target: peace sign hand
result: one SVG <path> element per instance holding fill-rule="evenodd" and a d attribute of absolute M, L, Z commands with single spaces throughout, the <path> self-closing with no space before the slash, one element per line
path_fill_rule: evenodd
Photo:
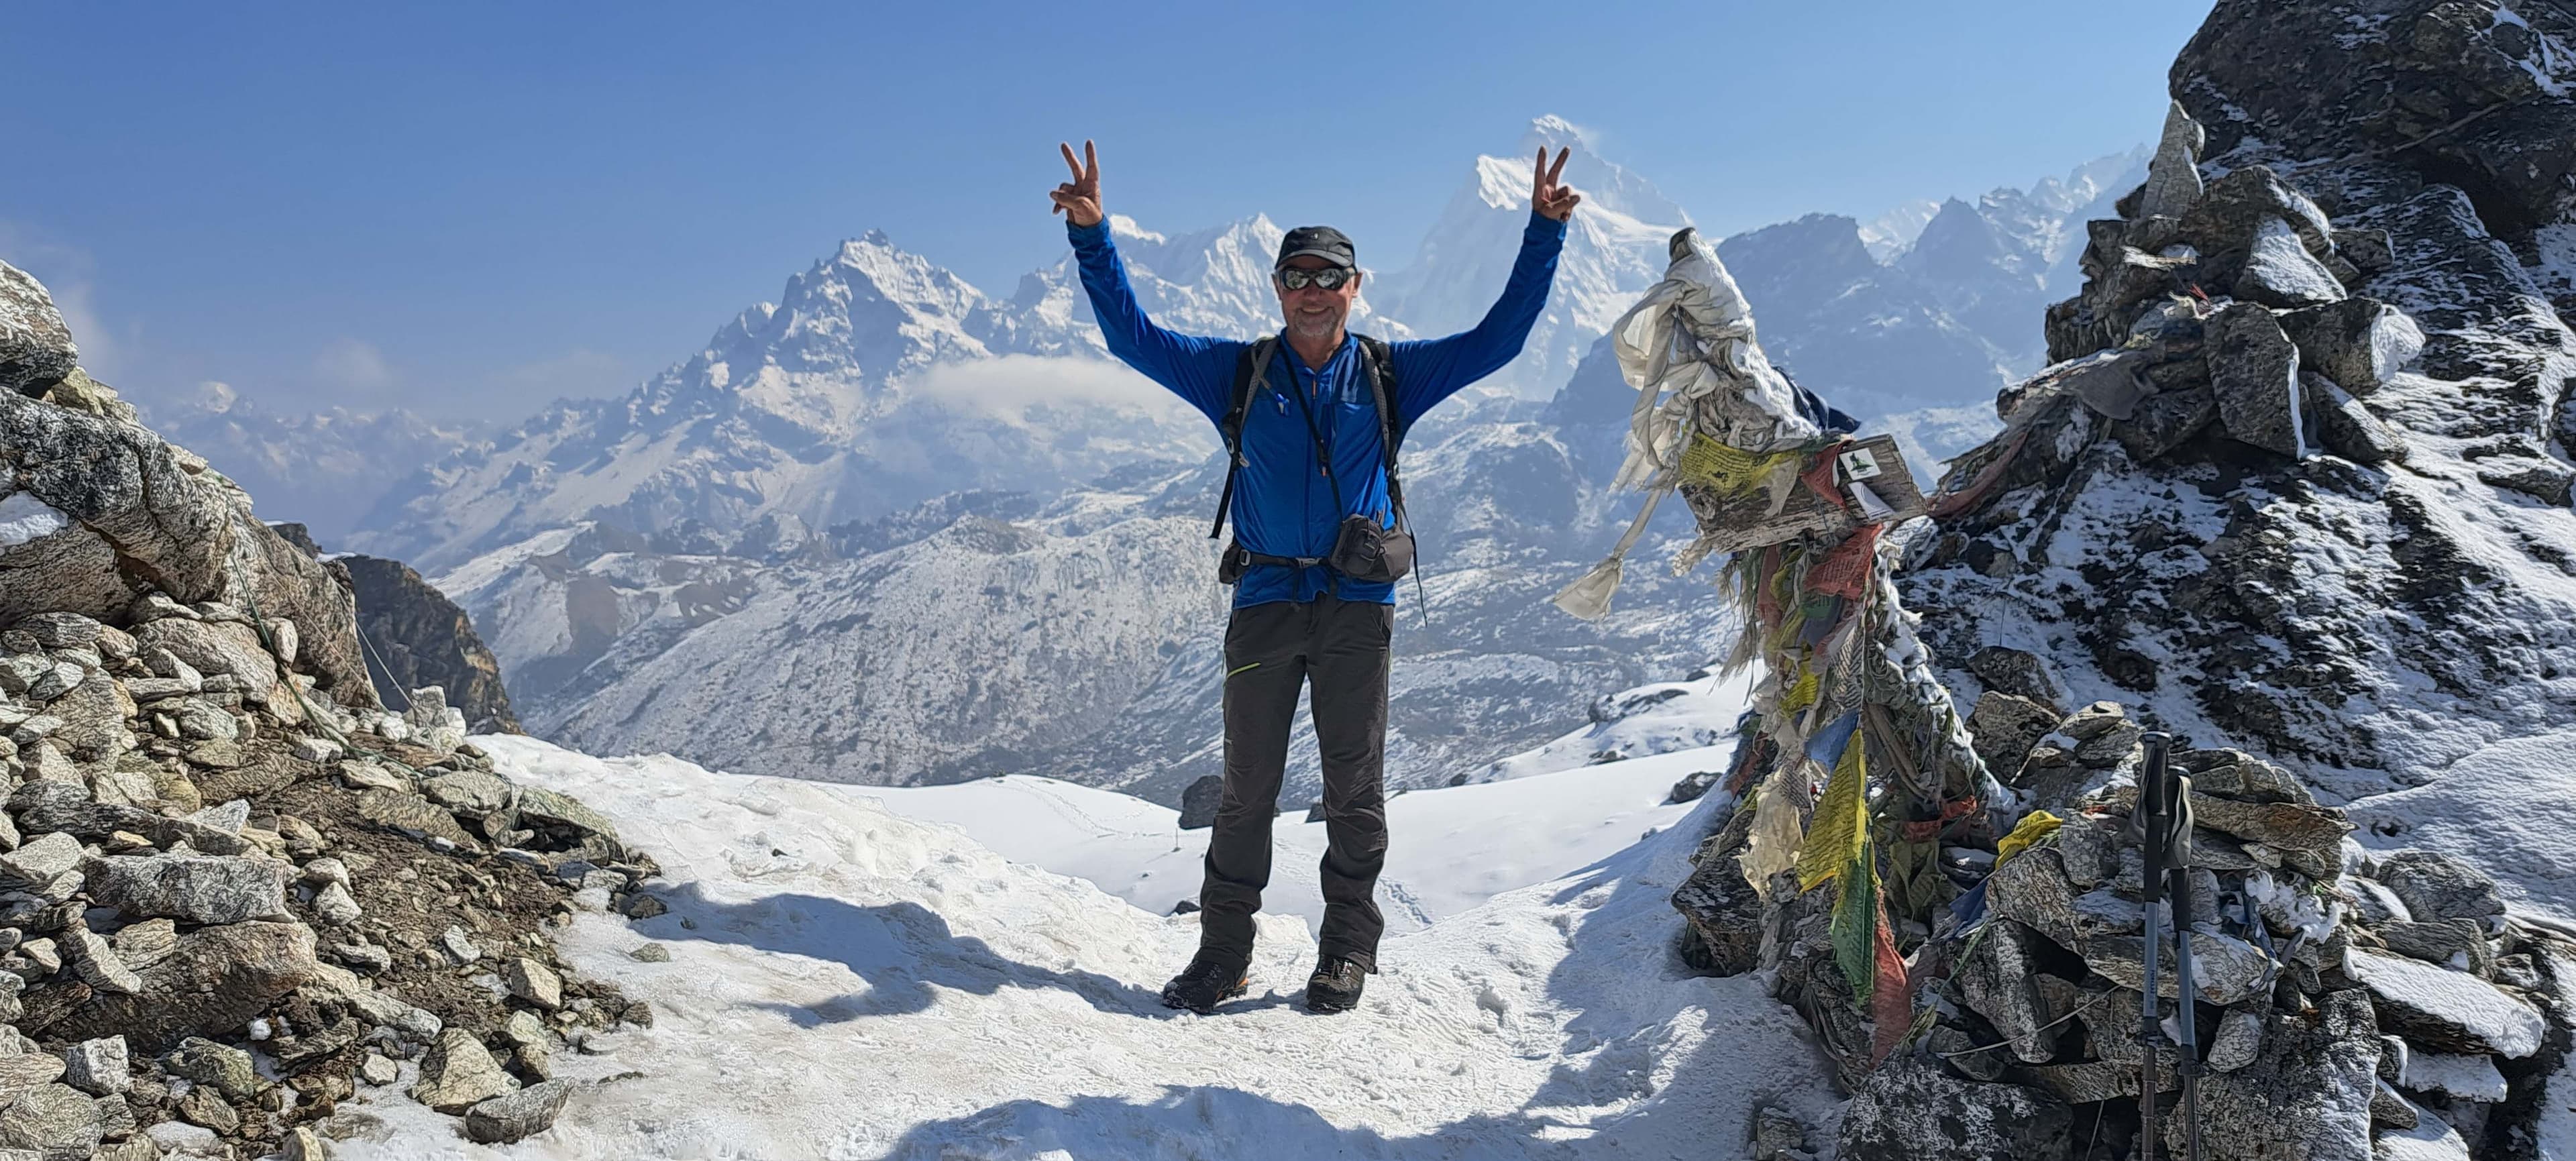
<path fill-rule="evenodd" d="M 1551 168 L 1545 148 L 1542 144 L 1538 149 L 1534 170 L 1532 205 L 1537 214 L 1562 223 L 1569 220 L 1572 212 L 1581 200 L 1581 195 L 1568 186 L 1559 185 L 1558 178 L 1570 153 L 1570 148 L 1561 148 Z"/>
<path fill-rule="evenodd" d="M 1063 158 L 1071 171 L 1073 180 L 1061 184 L 1052 191 L 1053 212 L 1064 212 L 1074 225 L 1082 227 L 1097 226 L 1104 218 L 1100 200 L 1100 174 L 1096 151 L 1091 141 L 1086 140 L 1082 160 L 1078 163 L 1069 144 L 1059 143 Z"/>

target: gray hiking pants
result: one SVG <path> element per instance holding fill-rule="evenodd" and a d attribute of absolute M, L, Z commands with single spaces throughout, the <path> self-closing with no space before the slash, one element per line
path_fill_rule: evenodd
<path fill-rule="evenodd" d="M 1393 605 L 1346 601 L 1325 594 L 1312 602 L 1275 602 L 1234 610 L 1226 635 L 1224 792 L 1210 838 L 1201 897 L 1202 951 L 1247 961 L 1254 945 L 1254 916 L 1271 869 L 1272 827 L 1300 686 L 1307 686 L 1320 752 L 1328 844 L 1321 866 L 1321 887 L 1326 909 L 1319 935 L 1319 954 L 1347 956 L 1372 973 L 1385 920 L 1373 897 L 1387 843 L 1382 775 Z"/>

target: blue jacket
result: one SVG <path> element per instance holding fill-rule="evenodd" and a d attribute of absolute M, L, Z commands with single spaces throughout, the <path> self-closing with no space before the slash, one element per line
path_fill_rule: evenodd
<path fill-rule="evenodd" d="M 1236 539 L 1256 553 L 1290 557 L 1328 556 L 1343 515 L 1366 512 L 1391 525 L 1381 429 L 1355 341 L 1347 340 L 1321 368 L 1308 368 L 1285 341 L 1278 343 L 1266 390 L 1250 403 L 1241 437 L 1245 464 L 1240 470 L 1231 512 Z M 1392 360 L 1399 383 L 1394 406 L 1399 434 L 1438 403 L 1516 358 L 1545 303 L 1566 230 L 1565 224 L 1532 213 L 1503 295 L 1475 328 L 1446 338 L 1391 343 Z M 1244 341 L 1177 334 L 1157 326 L 1138 305 L 1106 225 L 1068 228 L 1086 291 L 1111 353 L 1221 425 Z M 1344 600 L 1394 603 L 1394 585 L 1337 579 L 1328 568 L 1269 565 L 1251 568 L 1236 587 L 1236 608 L 1281 601 L 1308 602 L 1329 591 Z M 1304 395 L 1333 458 L 1332 480 L 1315 468 L 1314 440 L 1293 390 Z M 1334 504 L 1334 482 L 1339 483 L 1342 507 Z"/>

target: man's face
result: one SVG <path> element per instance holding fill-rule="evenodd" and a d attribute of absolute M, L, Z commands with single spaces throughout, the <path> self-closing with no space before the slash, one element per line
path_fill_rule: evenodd
<path fill-rule="evenodd" d="M 1276 272 L 1273 278 L 1274 290 L 1279 294 L 1285 326 L 1290 337 L 1315 342 L 1330 341 L 1339 335 L 1359 290 L 1360 275 L 1353 270 L 1350 277 L 1337 288 L 1329 290 L 1311 282 L 1302 289 L 1290 290 Z M 1318 271 L 1336 267 L 1335 263 L 1317 255 L 1301 255 L 1288 260 L 1285 268 L 1309 271 Z"/>

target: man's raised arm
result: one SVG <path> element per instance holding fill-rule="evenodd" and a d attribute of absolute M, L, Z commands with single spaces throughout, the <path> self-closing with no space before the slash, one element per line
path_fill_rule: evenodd
<path fill-rule="evenodd" d="M 1055 211 L 1067 214 L 1069 238 L 1076 256 L 1080 277 L 1110 354 L 1176 394 L 1215 421 L 1220 421 L 1230 404 L 1228 398 L 1238 342 L 1178 334 L 1157 326 L 1138 304 L 1115 249 L 1100 198 L 1099 166 L 1095 146 L 1087 140 L 1082 159 L 1077 161 L 1068 143 L 1059 145 L 1073 178 L 1051 192 Z"/>
<path fill-rule="evenodd" d="M 1392 352 L 1400 382 L 1397 405 L 1399 430 L 1410 425 L 1442 400 L 1497 370 L 1519 354 L 1544 306 L 1571 215 L 1582 196 L 1558 180 L 1571 149 L 1561 149 L 1552 166 L 1542 145 L 1534 164 L 1531 216 L 1524 230 L 1521 248 L 1502 295 L 1475 328 L 1439 339 L 1393 343 Z"/>

